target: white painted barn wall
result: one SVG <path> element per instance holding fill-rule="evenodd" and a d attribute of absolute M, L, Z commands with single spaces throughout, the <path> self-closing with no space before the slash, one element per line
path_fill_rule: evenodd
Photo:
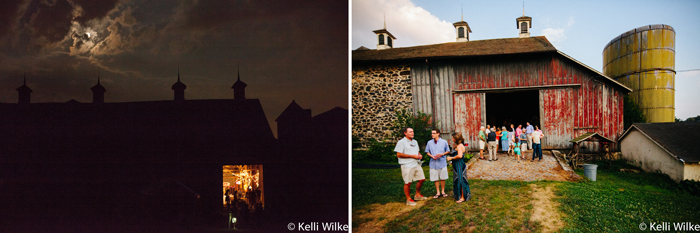
<path fill-rule="evenodd" d="M 622 157 L 634 165 L 639 167 L 648 172 L 654 172 L 659 171 L 670 176 L 674 181 L 679 182 L 684 179 L 684 164 L 664 150 L 651 140 L 637 130 L 630 130 L 621 142 L 621 149 Z"/>

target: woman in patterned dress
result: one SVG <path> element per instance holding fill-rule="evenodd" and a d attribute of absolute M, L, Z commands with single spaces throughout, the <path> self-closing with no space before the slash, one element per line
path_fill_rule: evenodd
<path fill-rule="evenodd" d="M 451 152 L 453 156 L 447 156 L 447 161 L 452 161 L 453 173 L 453 188 L 454 198 L 457 200 L 456 203 L 461 203 L 470 200 L 471 196 L 469 185 L 467 179 L 467 168 L 464 159 L 464 152 L 466 151 L 464 145 L 464 139 L 460 133 L 453 133 L 452 136 L 453 141 L 455 144 L 455 151 Z"/>

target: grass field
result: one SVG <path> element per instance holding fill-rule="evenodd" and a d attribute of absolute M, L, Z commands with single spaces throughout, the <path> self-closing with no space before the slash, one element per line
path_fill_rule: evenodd
<path fill-rule="evenodd" d="M 532 219 L 534 206 L 534 187 L 550 187 L 555 194 L 550 198 L 560 219 L 554 220 L 562 225 L 553 229 L 563 232 L 602 232 L 619 231 L 623 232 L 638 231 L 640 223 L 663 222 L 689 222 L 700 223 L 700 197 L 693 196 L 686 192 L 677 190 L 677 185 L 666 176 L 655 173 L 643 173 L 630 174 L 618 172 L 620 167 L 633 168 L 623 162 L 616 162 L 611 166 L 600 164 L 596 181 L 565 182 L 540 181 L 536 182 L 469 180 L 473 198 L 468 202 L 456 204 L 452 197 L 421 201 L 418 207 L 405 207 L 405 197 L 403 193 L 399 169 L 352 169 L 352 221 L 353 231 L 371 231 L 364 227 L 371 224 L 378 225 L 375 229 L 386 232 L 450 232 L 457 231 L 480 232 L 539 232 L 551 230 L 549 224 Z M 422 188 L 422 193 L 429 198 L 435 194 L 435 184 L 426 180 Z M 451 194 L 452 182 L 448 179 L 446 191 Z M 378 216 L 371 213 L 383 213 L 382 209 L 391 208 L 386 213 Z M 411 194 L 415 194 L 415 184 L 412 184 Z M 428 175 L 428 168 L 424 166 L 424 170 Z M 581 176 L 583 171 L 577 171 Z"/>

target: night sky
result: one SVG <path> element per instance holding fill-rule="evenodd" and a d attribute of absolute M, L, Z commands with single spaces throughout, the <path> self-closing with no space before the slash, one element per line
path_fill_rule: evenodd
<path fill-rule="evenodd" d="M 240 70 L 241 81 L 247 84 L 246 97 L 260 100 L 276 136 L 276 125 L 274 121 L 292 100 L 316 115 L 338 106 L 348 109 L 348 1 L 317 1 L 161 0 L 155 1 L 133 0 L 4 0 L 0 2 L 0 103 L 17 103 L 17 87 L 21 86 L 25 71 L 28 85 L 32 90 L 31 102 L 65 102 L 72 99 L 85 103 L 92 102 L 91 87 L 96 84 L 99 67 L 101 83 L 106 89 L 105 102 L 123 102 L 173 100 L 171 85 L 176 82 L 179 68 L 181 81 L 187 85 L 185 99 L 233 99 L 232 86 Z"/>

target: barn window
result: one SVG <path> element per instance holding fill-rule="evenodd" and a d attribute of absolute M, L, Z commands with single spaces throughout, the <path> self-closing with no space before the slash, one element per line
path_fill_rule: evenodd
<path fill-rule="evenodd" d="M 388 45 L 389 47 L 393 47 L 392 40 L 392 38 L 391 37 L 387 37 L 388 41 Z"/>
<path fill-rule="evenodd" d="M 464 27 L 459 27 L 458 30 L 458 38 L 464 38 Z"/>
<path fill-rule="evenodd" d="M 521 33 L 527 33 L 527 22 L 522 22 L 521 25 Z"/>
<path fill-rule="evenodd" d="M 379 34 L 378 39 L 378 43 L 379 45 L 383 45 L 384 43 L 384 36 L 383 34 Z"/>

